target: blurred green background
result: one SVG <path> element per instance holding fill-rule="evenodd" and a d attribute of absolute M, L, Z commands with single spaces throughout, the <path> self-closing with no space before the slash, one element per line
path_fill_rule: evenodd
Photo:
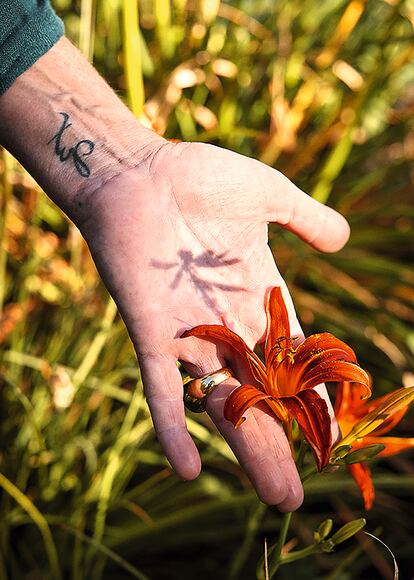
<path fill-rule="evenodd" d="M 414 382 L 414 169 L 414 1 L 378 0 L 294 0 L 277 2 L 268 0 L 140 0 L 126 0 L 55 0 L 54 6 L 66 25 L 66 32 L 144 122 L 166 137 L 210 142 L 252 156 L 278 168 L 310 194 L 347 215 L 353 232 L 348 246 L 336 255 L 321 255 L 279 228 L 272 228 L 270 242 L 280 268 L 290 288 L 306 332 L 328 330 L 353 346 L 363 367 L 373 374 L 376 395 Z M 99 279 L 85 246 L 74 227 L 5 150 L 1 155 L 0 338 L 1 351 L 0 426 L 0 580 L 129 578 L 172 579 L 252 579 L 266 539 L 272 544 L 276 540 L 281 517 L 272 509 L 261 508 L 247 480 L 207 417 L 189 417 L 188 426 L 201 452 L 204 468 L 196 482 L 180 482 L 171 472 L 155 438 L 141 389 L 134 353 L 123 324 Z M 366 528 L 384 540 L 396 554 L 403 580 L 414 577 L 414 467 L 408 454 L 374 463 L 377 499 Z M 333 517 L 337 525 L 364 514 L 357 485 L 343 472 L 319 477 L 307 486 L 304 507 L 292 517 L 291 546 L 312 543 L 313 531 L 325 517 Z M 367 544 L 359 537 L 341 546 L 336 552 L 281 567 L 279 578 L 367 579 L 393 578 L 390 557 L 379 544 Z M 412 413 L 399 426 L 399 434 L 413 435 Z"/>

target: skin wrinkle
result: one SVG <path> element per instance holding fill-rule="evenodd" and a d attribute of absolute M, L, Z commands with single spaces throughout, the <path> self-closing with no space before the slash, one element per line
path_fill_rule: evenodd
<path fill-rule="evenodd" d="M 250 409 L 247 414 L 248 418 L 242 426 L 237 429 L 239 436 L 238 443 L 230 446 L 238 457 L 249 478 L 255 486 L 260 499 L 266 503 L 277 505 L 285 502 L 294 509 L 300 504 L 295 504 L 301 497 L 300 490 L 295 496 L 291 489 L 298 486 L 298 476 L 290 454 L 289 445 L 284 435 L 282 427 L 280 427 L 285 445 L 281 445 L 273 430 L 269 430 L 270 438 L 265 436 L 266 431 L 263 427 L 263 423 L 266 423 L 266 416 L 258 409 Z M 217 427 L 223 435 L 234 427 L 221 416 L 220 409 L 216 408 L 215 413 L 221 418 L 213 419 Z M 207 404 L 209 411 L 213 416 L 211 399 L 221 385 L 210 396 Z M 286 464 L 282 472 L 280 465 Z M 226 397 L 221 397 L 222 405 Z M 228 387 L 228 382 L 222 384 Z M 274 421 L 271 427 L 275 427 Z M 242 450 L 238 449 L 243 446 Z"/>
<path fill-rule="evenodd" d="M 267 449 L 267 453 L 262 457 L 253 456 L 250 460 L 242 460 L 242 466 L 249 475 L 249 477 L 254 486 L 258 488 L 258 492 L 259 498 L 266 503 L 270 503 L 274 505 L 278 505 L 285 501 L 288 497 L 291 489 L 286 484 L 280 466 L 274 463 L 269 470 L 269 464 L 271 459 L 271 455 Z M 257 465 L 258 469 L 254 471 L 250 468 L 252 463 Z"/>
<path fill-rule="evenodd" d="M 314 236 L 308 238 L 307 242 L 313 246 L 317 246 L 317 241 L 320 236 L 321 232 L 325 232 L 330 229 L 327 226 L 329 222 L 329 219 L 327 214 L 325 213 L 322 218 L 323 219 L 319 218 L 320 224 L 319 222 L 319 227 L 316 231 Z"/>
<path fill-rule="evenodd" d="M 198 188 L 193 192 L 194 183 L 189 184 L 185 183 L 183 201 L 185 208 L 185 213 L 193 220 L 199 217 L 211 219 L 222 218 L 227 214 L 227 221 L 234 220 L 234 215 L 237 211 L 237 220 L 246 219 L 258 223 L 260 219 L 256 210 L 260 209 L 260 218 L 262 212 L 260 204 L 255 198 L 255 203 L 249 206 L 246 216 L 240 215 L 244 208 L 247 212 L 246 203 L 238 204 L 240 198 L 247 198 L 246 179 L 241 178 L 240 171 L 229 177 L 228 172 L 229 151 L 221 150 L 224 157 L 218 164 L 214 146 L 208 144 L 192 143 L 180 143 L 175 145 L 179 151 L 178 160 L 182 155 L 180 151 L 184 146 L 184 152 L 189 154 L 186 162 L 193 164 L 196 174 L 200 174 Z M 231 154 L 244 162 L 240 169 L 249 167 L 252 162 L 256 169 L 259 163 L 249 158 L 244 158 L 236 154 Z M 187 204 L 189 191 L 191 191 L 197 201 L 201 201 L 203 211 L 200 215 L 198 204 Z M 177 185 L 183 185 L 178 180 Z M 243 169 L 243 176 L 247 169 Z M 221 195 L 224 190 L 226 195 Z M 199 160 L 205 157 L 204 161 Z"/>
<path fill-rule="evenodd" d="M 190 362 L 184 359 L 180 359 L 180 361 L 192 377 L 197 378 L 203 377 L 205 375 L 216 371 L 221 368 L 227 366 L 224 358 L 212 352 L 208 353 L 199 352 L 198 354 L 193 352 L 191 358 L 193 360 Z"/>
<path fill-rule="evenodd" d="M 184 222 L 187 226 L 192 235 L 195 237 L 204 250 L 211 251 L 211 250 L 205 243 L 198 235 L 190 225 L 185 216 L 183 212 L 175 194 L 173 185 L 169 180 L 169 186 L 172 198 L 173 198 L 177 206 L 177 208 Z M 226 250 L 226 248 L 222 246 L 217 237 L 213 235 L 209 232 L 210 235 L 221 249 L 221 251 Z"/>
<path fill-rule="evenodd" d="M 297 218 L 298 193 L 296 189 L 293 189 L 292 194 L 289 199 L 291 200 L 290 212 L 288 210 L 287 221 L 283 223 L 287 227 L 291 227 L 291 224 L 295 223 Z"/>
<path fill-rule="evenodd" d="M 289 195 L 286 195 L 284 185 L 284 176 L 276 170 L 273 170 L 277 173 L 272 175 L 270 180 L 266 174 L 265 186 L 264 190 L 266 191 L 265 200 L 266 207 L 265 210 L 265 220 L 269 223 L 276 223 L 284 227 L 288 222 L 289 223 L 292 212 L 292 198 L 297 194 L 296 189 L 291 183 L 287 181 L 286 188 L 289 192 Z"/>
<path fill-rule="evenodd" d="M 82 201 L 82 206 L 84 209 L 84 219 L 78 216 L 77 217 L 77 226 L 82 231 L 87 225 L 90 220 L 96 218 L 95 211 L 91 211 L 90 202 L 91 199 L 96 198 L 96 193 L 105 187 L 107 187 L 117 178 L 125 172 L 125 167 L 124 167 L 109 177 L 104 176 L 91 191 L 87 191 L 87 186 L 81 187 L 79 189 L 73 200 L 75 205 L 79 207 L 79 202 Z M 145 162 L 146 162 L 157 154 L 160 149 L 164 147 L 166 143 L 161 143 L 157 149 L 148 148 L 146 155 L 140 160 L 134 163 L 129 168 L 127 162 L 131 159 L 136 159 L 138 155 L 138 150 L 133 151 L 130 155 L 122 159 L 116 159 L 120 164 L 127 166 L 127 171 L 133 171 L 137 169 L 141 166 L 145 166 Z M 110 163 L 104 168 L 104 172 L 111 167 Z M 86 205 L 88 205 L 86 212 Z"/>
<path fill-rule="evenodd" d="M 160 363 L 162 359 L 167 363 L 175 362 L 174 357 L 170 353 L 166 353 L 161 351 L 154 352 L 144 351 L 137 349 L 135 349 L 137 355 L 139 359 L 139 362 L 143 364 L 143 365 L 148 363 L 148 361 L 151 361 L 151 364 Z M 162 362 L 160 366 L 162 367 Z"/>

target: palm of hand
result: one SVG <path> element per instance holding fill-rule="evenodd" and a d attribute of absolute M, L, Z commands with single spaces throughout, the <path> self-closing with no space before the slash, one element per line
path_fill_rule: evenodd
<path fill-rule="evenodd" d="M 146 393 L 159 439 L 168 458 L 178 473 L 186 478 L 195 478 L 200 468 L 198 453 L 186 429 L 182 397 L 182 381 L 175 362 L 179 359 L 195 377 L 229 364 L 241 382 L 250 379 L 247 370 L 233 353 L 211 343 L 193 338 L 179 339 L 183 331 L 199 324 L 226 323 L 252 347 L 263 338 L 266 325 L 264 301 L 268 287 L 283 284 L 267 244 L 267 222 L 278 221 L 323 249 L 331 228 L 339 225 L 337 215 L 329 209 L 318 219 L 326 221 L 323 236 L 306 219 L 306 213 L 317 205 L 280 174 L 253 160 L 208 145 L 166 143 L 140 167 L 116 177 L 102 189 L 96 202 L 94 223 L 89 222 L 83 230 L 101 274 L 117 303 L 134 343 L 139 358 Z M 223 417 L 222 410 L 226 396 L 239 383 L 233 378 L 216 389 L 209 398 L 208 411 L 235 452 L 263 500 L 285 509 L 297 508 L 302 498 L 302 490 L 282 428 L 260 408 L 249 411 L 252 418 L 236 431 Z M 292 327 L 299 330 L 292 303 L 285 288 L 285 298 L 291 313 Z M 331 236 L 331 243 L 342 243 L 346 230 L 341 239 Z"/>

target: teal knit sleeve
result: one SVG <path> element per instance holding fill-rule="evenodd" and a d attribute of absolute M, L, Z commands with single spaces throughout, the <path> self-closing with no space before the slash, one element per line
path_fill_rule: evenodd
<path fill-rule="evenodd" d="M 50 5 L 49 0 L 0 0 L 0 94 L 7 90 L 18 76 L 24 72 L 54 45 L 64 33 L 63 23 L 56 15 Z"/>

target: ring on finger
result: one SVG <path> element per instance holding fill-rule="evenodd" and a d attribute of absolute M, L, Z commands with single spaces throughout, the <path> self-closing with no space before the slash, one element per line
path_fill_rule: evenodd
<path fill-rule="evenodd" d="M 202 377 L 193 379 L 184 384 L 184 403 L 186 408 L 194 412 L 200 413 L 206 410 L 207 397 L 217 386 L 229 378 L 234 376 L 231 370 L 227 367 L 224 367 L 216 371 L 207 374 Z"/>

